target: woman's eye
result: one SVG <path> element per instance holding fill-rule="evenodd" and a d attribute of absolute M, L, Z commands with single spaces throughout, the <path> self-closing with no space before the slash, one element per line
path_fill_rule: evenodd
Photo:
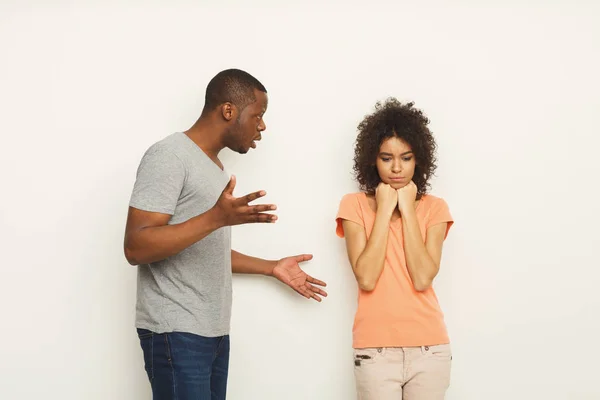
<path fill-rule="evenodd" d="M 412 157 L 407 157 L 403 158 L 403 161 L 408 162 L 412 160 Z"/>
<path fill-rule="evenodd" d="M 391 160 L 391 158 L 382 158 L 382 161 L 387 162 Z"/>

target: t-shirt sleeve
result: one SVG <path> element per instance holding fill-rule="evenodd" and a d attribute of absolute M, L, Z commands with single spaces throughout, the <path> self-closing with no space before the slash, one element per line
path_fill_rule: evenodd
<path fill-rule="evenodd" d="M 446 232 L 444 238 L 446 238 L 448 234 L 450 229 L 454 222 L 453 217 L 452 217 L 448 206 L 445 200 L 438 198 L 432 206 L 428 223 L 427 228 L 434 226 L 441 223 L 447 223 Z"/>
<path fill-rule="evenodd" d="M 173 215 L 175 211 L 186 177 L 186 172 L 182 161 L 174 154 L 170 151 L 159 147 L 155 147 L 149 149 L 144 155 L 138 168 L 136 178 L 130 201 L 130 206 L 144 211 L 155 212 Z"/>
<path fill-rule="evenodd" d="M 340 238 L 344 238 L 344 234 L 342 222 L 344 220 L 348 220 L 356 223 L 364 227 L 365 223 L 363 218 L 358 199 L 356 195 L 348 194 L 343 197 L 340 203 L 338 211 L 336 218 L 336 233 Z"/>

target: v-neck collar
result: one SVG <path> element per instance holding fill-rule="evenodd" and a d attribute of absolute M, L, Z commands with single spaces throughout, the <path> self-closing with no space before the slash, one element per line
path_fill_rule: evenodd
<path fill-rule="evenodd" d="M 204 150 L 199 146 L 186 134 L 182 132 L 179 133 L 184 136 L 185 140 L 187 140 L 191 146 L 193 146 L 198 152 L 201 156 L 206 158 L 212 164 L 222 173 L 226 172 L 225 171 L 224 165 L 223 168 L 222 168 L 204 152 Z"/>

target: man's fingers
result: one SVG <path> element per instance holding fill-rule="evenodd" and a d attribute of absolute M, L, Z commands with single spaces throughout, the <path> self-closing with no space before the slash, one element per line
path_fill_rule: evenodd
<path fill-rule="evenodd" d="M 228 193 L 232 195 L 236 184 L 236 179 L 234 175 L 232 175 L 228 183 L 224 189 L 223 192 Z"/>
<path fill-rule="evenodd" d="M 255 223 L 274 222 L 279 218 L 275 215 L 268 213 L 268 211 L 273 211 L 277 209 L 276 205 L 268 204 L 264 204 L 265 205 L 245 206 L 240 207 L 237 209 L 238 217 L 242 219 L 243 223 Z"/>
<path fill-rule="evenodd" d="M 312 298 L 318 302 L 321 302 L 322 300 L 318 295 L 313 293 L 311 297 Z"/>
<path fill-rule="evenodd" d="M 255 200 L 266 195 L 266 191 L 262 190 L 252 193 L 251 193 L 240 198 L 238 200 L 246 205 Z"/>
<path fill-rule="evenodd" d="M 313 284 L 319 285 L 324 287 L 327 286 L 325 282 L 322 281 L 317 279 L 310 276 L 307 276 L 307 281 Z"/>
<path fill-rule="evenodd" d="M 317 302 L 321 302 L 322 300 L 320 296 L 327 297 L 327 293 L 321 289 L 308 284 L 300 286 L 296 287 L 292 286 L 293 289 L 299 294 L 308 299 L 313 299 L 317 301 Z"/>
<path fill-rule="evenodd" d="M 248 212 L 253 214 L 258 213 L 262 213 L 268 211 L 273 211 L 277 209 L 276 205 L 271 204 L 269 205 L 261 205 L 249 206 L 247 210 L 248 210 Z"/>
<path fill-rule="evenodd" d="M 271 223 L 276 221 L 278 216 L 274 215 L 265 213 L 255 213 L 253 214 L 247 214 L 245 220 L 246 218 L 246 222 L 251 223 Z"/>
<path fill-rule="evenodd" d="M 308 261 L 312 259 L 314 255 L 310 254 L 304 254 L 300 255 L 294 256 L 295 259 L 298 263 Z"/>
<path fill-rule="evenodd" d="M 308 299 L 312 298 L 311 297 L 311 294 L 303 287 L 297 287 L 299 288 L 294 288 L 295 291 L 304 297 L 305 297 Z"/>
<path fill-rule="evenodd" d="M 305 288 L 306 292 L 309 294 L 309 298 L 311 298 L 319 302 L 323 301 L 322 300 L 321 297 L 312 290 L 313 288 L 316 289 L 310 285 L 306 285 Z"/>
<path fill-rule="evenodd" d="M 329 295 L 325 291 L 319 288 L 312 285 L 308 285 L 307 283 L 307 285 L 311 291 L 324 297 L 326 297 Z"/>

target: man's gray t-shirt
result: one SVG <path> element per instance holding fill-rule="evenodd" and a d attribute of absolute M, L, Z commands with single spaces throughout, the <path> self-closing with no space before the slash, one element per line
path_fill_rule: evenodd
<path fill-rule="evenodd" d="M 211 233 L 203 239 L 177 254 L 157 262 L 138 266 L 136 318 L 136 327 L 159 333 L 178 331 L 210 337 L 229 335 L 232 297 L 231 242 L 231 227 L 223 227 Z M 181 223 L 205 212 L 213 207 L 229 180 L 227 173 L 220 169 L 185 133 L 175 133 L 152 145 L 145 153 L 138 168 L 136 180 L 130 202 L 130 206 L 141 210 L 172 215 L 169 224 Z"/>

